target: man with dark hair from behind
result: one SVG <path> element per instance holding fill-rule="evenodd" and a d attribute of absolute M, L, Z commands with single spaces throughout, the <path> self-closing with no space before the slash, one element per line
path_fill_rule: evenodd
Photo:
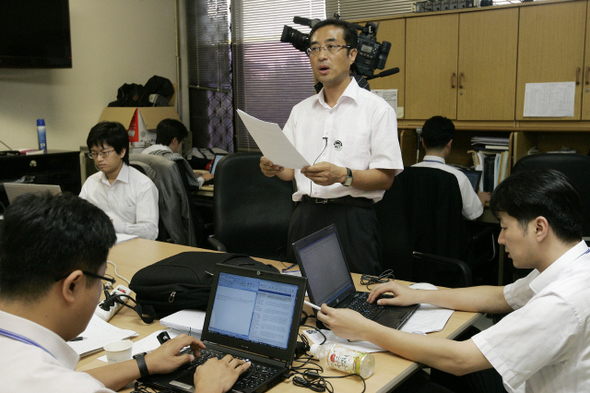
<path fill-rule="evenodd" d="M 487 192 L 475 192 L 469 180 L 463 172 L 451 166 L 446 165 L 446 161 L 451 151 L 455 128 L 453 123 L 450 119 L 440 116 L 434 116 L 425 122 L 422 129 L 422 145 L 425 150 L 425 155 L 422 162 L 412 166 L 417 167 L 425 167 L 439 169 L 453 174 L 457 179 L 461 194 L 463 203 L 462 215 L 469 220 L 473 220 L 482 215 L 485 203 L 490 200 L 491 193 Z"/>
<path fill-rule="evenodd" d="M 78 197 L 68 194 L 58 196 L 25 194 L 16 199 L 6 210 L 3 230 L 0 236 L 0 337 L 2 380 L 3 392 L 111 392 L 119 389 L 140 377 L 139 360 L 131 360 L 82 372 L 73 371 L 80 357 L 65 343 L 84 331 L 98 304 L 102 288 L 101 279 L 105 278 L 106 262 L 109 250 L 116 240 L 114 229 L 107 215 L 97 207 Z M 227 357 L 220 360 L 209 361 L 198 368 L 194 378 L 197 393 L 227 391 L 250 364 Z M 168 373 L 193 359 L 192 355 L 179 355 L 181 349 L 189 345 L 196 353 L 205 346 L 193 337 L 181 335 L 143 357 L 150 374 Z"/>
<path fill-rule="evenodd" d="M 450 389 L 456 392 L 496 392 L 500 391 L 538 393 L 590 392 L 590 274 L 590 248 L 582 239 L 582 202 L 575 188 L 562 173 L 554 170 L 522 171 L 512 175 L 498 185 L 492 195 L 490 205 L 500 221 L 501 231 L 498 240 L 506 249 L 516 269 L 533 269 L 527 276 L 505 286 L 480 286 L 468 288 L 429 290 L 414 290 L 393 281 L 374 287 L 368 300 L 383 305 L 400 306 L 421 303 L 427 303 L 450 309 L 507 315 L 496 324 L 464 341 L 456 341 L 401 332 L 378 325 L 351 310 L 336 309 L 323 305 L 317 317 L 337 335 L 349 339 L 366 340 L 403 357 L 451 374 L 464 377 L 455 382 L 468 385 L 461 390 L 454 386 Z M 377 300 L 385 292 L 393 293 L 394 298 Z M 493 368 L 497 373 L 497 388 L 493 389 Z M 475 384 L 484 381 L 482 391 Z M 491 374 L 484 377 L 482 370 Z"/>
<path fill-rule="evenodd" d="M 188 135 L 188 131 L 185 125 L 181 122 L 175 119 L 163 119 L 158 125 L 156 131 L 156 144 L 153 145 L 143 150 L 141 154 L 148 154 L 164 156 L 173 161 L 178 161 L 182 162 L 187 178 L 189 186 L 199 188 L 206 182 L 212 180 L 214 176 L 210 173 L 200 173 L 197 175 L 193 170 L 189 163 L 182 155 L 182 145 L 183 141 Z"/>
<path fill-rule="evenodd" d="M 128 133 L 120 123 L 114 122 L 100 122 L 91 129 L 87 139 L 87 145 L 90 152 L 89 157 L 93 160 L 99 171 L 88 178 L 81 189 L 80 196 L 102 209 L 111 219 L 116 232 L 135 235 L 139 237 L 155 241 L 158 235 L 159 210 L 158 205 L 158 190 L 152 181 L 138 170 L 129 166 L 129 144 Z"/>

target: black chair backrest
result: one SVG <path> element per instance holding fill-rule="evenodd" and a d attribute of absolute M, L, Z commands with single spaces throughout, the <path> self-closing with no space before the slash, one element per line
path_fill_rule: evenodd
<path fill-rule="evenodd" d="M 377 203 L 375 207 L 380 225 L 382 238 L 383 268 L 393 268 L 397 278 L 415 281 L 427 281 L 437 285 L 450 285 L 448 281 L 436 280 L 446 275 L 455 276 L 462 273 L 451 267 L 444 269 L 436 264 L 437 273 L 433 274 L 430 267 L 434 265 L 430 262 L 427 267 L 413 256 L 413 250 L 437 256 L 462 260 L 467 258 L 470 239 L 466 223 L 462 215 L 462 200 L 457 180 L 453 174 L 434 168 L 408 167 L 395 178 L 392 188 L 386 192 L 383 200 Z M 455 272 L 447 273 L 450 268 Z"/>
<path fill-rule="evenodd" d="M 242 253 L 247 255 L 279 260 L 284 260 L 287 248 L 287 235 L 290 219 L 295 206 L 292 200 L 293 184 L 282 180 L 277 177 L 265 177 L 260 170 L 260 154 L 248 153 L 235 153 L 226 156 L 217 165 L 214 181 L 214 237 L 225 245 L 227 252 Z"/>
<path fill-rule="evenodd" d="M 512 173 L 533 169 L 554 169 L 560 171 L 566 175 L 578 191 L 582 200 L 583 216 L 583 237 L 590 237 L 590 156 L 578 154 L 560 154 L 545 153 L 526 156 L 517 161 L 512 170 Z"/>

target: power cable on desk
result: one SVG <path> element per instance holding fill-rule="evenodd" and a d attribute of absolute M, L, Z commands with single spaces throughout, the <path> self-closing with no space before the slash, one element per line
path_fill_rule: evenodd
<path fill-rule="evenodd" d="M 117 269 L 117 265 L 111 261 L 107 260 L 107 263 L 111 264 L 114 268 L 114 272 L 115 276 L 121 279 L 126 282 L 128 286 L 130 285 L 130 281 L 128 280 L 124 277 L 118 274 Z"/>
<path fill-rule="evenodd" d="M 375 284 L 388 282 L 395 279 L 394 273 L 392 269 L 388 269 L 384 271 L 378 276 L 375 276 L 366 274 L 362 274 L 360 280 L 360 284 L 366 286 L 370 290 L 369 286 Z"/>

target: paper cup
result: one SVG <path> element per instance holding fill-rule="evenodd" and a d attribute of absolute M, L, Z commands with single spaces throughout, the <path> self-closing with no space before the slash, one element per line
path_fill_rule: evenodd
<path fill-rule="evenodd" d="M 130 340 L 122 340 L 120 341 L 116 341 L 108 344 L 103 348 L 106 352 L 107 360 L 109 364 L 113 364 L 133 359 L 132 358 L 132 352 L 133 342 Z"/>

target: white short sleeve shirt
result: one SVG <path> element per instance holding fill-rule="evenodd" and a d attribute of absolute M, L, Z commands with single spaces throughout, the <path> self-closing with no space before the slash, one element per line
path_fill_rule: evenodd
<path fill-rule="evenodd" d="M 105 387 L 102 383 L 86 373 L 74 371 L 79 358 L 77 354 L 63 339 L 53 332 L 31 321 L 0 311 L 0 346 L 2 354 L 0 358 L 2 392 L 34 393 L 43 392 L 78 393 L 114 393 Z M 15 333 L 35 343 L 36 345 L 22 342 L 5 336 L 6 332 Z"/>
<path fill-rule="evenodd" d="M 586 244 L 582 241 L 559 258 L 547 269 L 541 273 L 535 269 L 526 277 L 506 286 L 504 292 L 506 300 L 515 310 L 495 325 L 471 338 L 483 354 L 502 377 L 506 388 L 510 392 L 545 393 L 557 393 L 590 392 L 590 253 Z"/>
<path fill-rule="evenodd" d="M 284 133 L 309 163 L 329 162 L 339 166 L 357 170 L 378 169 L 394 169 L 398 173 L 404 169 L 398 138 L 395 111 L 387 102 L 377 95 L 359 87 L 353 78 L 350 83 L 334 107 L 330 108 L 324 100 L 323 91 L 301 102 L 294 107 L 284 128 Z M 315 185 L 298 170 L 294 170 L 297 189 L 292 198 L 297 202 L 304 194 L 316 198 L 336 198 L 348 195 L 373 199 L 375 202 L 383 198 L 384 190 L 367 191 L 344 186 L 338 183 L 328 186 Z"/>

